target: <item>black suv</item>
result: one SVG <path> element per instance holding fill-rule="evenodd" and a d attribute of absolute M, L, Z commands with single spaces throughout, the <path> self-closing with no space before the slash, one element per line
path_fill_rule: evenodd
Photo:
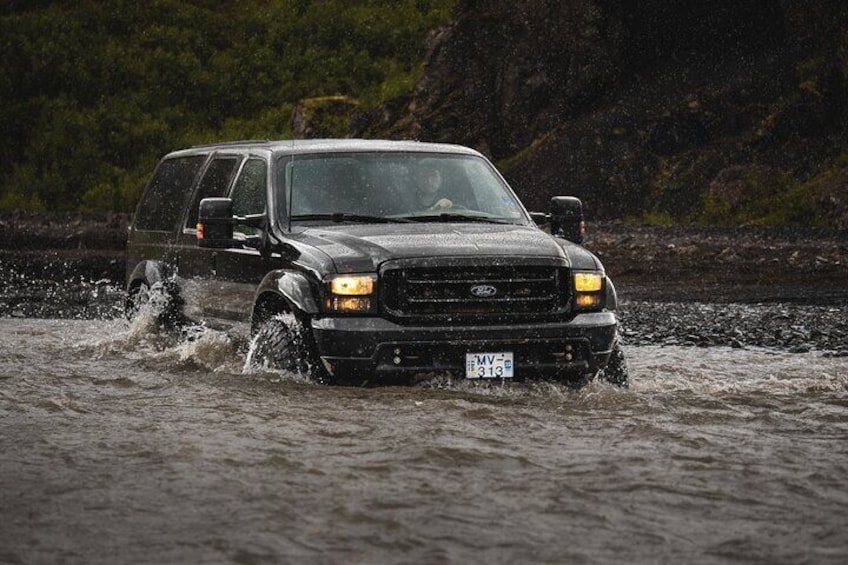
<path fill-rule="evenodd" d="M 470 379 L 547 378 L 581 385 L 597 375 L 626 387 L 627 369 L 617 340 L 616 293 L 599 260 L 582 246 L 583 224 L 580 200 L 570 197 L 553 197 L 550 214 L 529 214 L 493 165 L 478 152 L 461 146 L 399 141 L 313 140 L 306 141 L 240 142 L 195 147 L 166 155 L 160 162 L 138 206 L 129 234 L 127 307 L 134 312 L 158 287 L 166 300 L 159 317 L 170 320 L 189 320 L 213 327 L 248 330 L 253 336 L 248 362 L 303 373 L 323 381 L 366 380 L 374 382 L 445 373 Z M 536 224 L 550 223 L 551 236 Z"/>

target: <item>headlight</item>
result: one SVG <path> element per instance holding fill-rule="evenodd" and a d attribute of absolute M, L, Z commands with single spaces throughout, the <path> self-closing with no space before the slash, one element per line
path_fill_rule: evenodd
<path fill-rule="evenodd" d="M 339 276 L 332 279 L 330 283 L 332 295 L 353 296 L 369 295 L 373 294 L 375 286 L 375 277 L 371 275 L 363 276 Z"/>
<path fill-rule="evenodd" d="M 596 292 L 601 290 L 603 285 L 603 274 L 598 272 L 574 272 L 574 287 L 576 292 Z"/>
<path fill-rule="evenodd" d="M 340 275 L 325 281 L 326 292 L 324 306 L 327 311 L 341 313 L 370 313 L 376 311 L 376 275 Z"/>
<path fill-rule="evenodd" d="M 574 298 L 574 308 L 580 310 L 596 310 L 604 307 L 605 296 L 603 291 L 604 287 L 604 273 L 600 272 L 575 272 L 573 275 L 574 289 L 575 293 Z"/>

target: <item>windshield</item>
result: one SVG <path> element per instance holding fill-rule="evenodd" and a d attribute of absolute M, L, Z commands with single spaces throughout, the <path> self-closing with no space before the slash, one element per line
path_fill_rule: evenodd
<path fill-rule="evenodd" d="M 278 161 L 277 172 L 280 213 L 283 218 L 290 207 L 293 221 L 430 221 L 489 221 L 497 223 L 527 223 L 527 217 L 518 201 L 493 168 L 486 160 L 476 156 L 414 153 L 345 153 L 341 154 L 322 154 L 287 157 Z"/>

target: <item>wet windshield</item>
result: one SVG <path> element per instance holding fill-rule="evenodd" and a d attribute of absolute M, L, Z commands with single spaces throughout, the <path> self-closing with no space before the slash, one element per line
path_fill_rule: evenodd
<path fill-rule="evenodd" d="M 282 218 L 290 208 L 293 221 L 367 222 L 372 221 L 478 221 L 498 223 L 529 223 L 525 213 L 515 197 L 488 162 L 476 156 L 411 153 L 346 153 L 288 157 L 278 162 L 277 179 L 283 193 L 278 200 Z"/>

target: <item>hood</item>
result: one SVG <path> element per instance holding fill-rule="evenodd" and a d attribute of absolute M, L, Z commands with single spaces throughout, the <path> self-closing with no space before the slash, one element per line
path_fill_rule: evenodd
<path fill-rule="evenodd" d="M 300 234 L 302 242 L 319 249 L 331 258 L 338 272 L 374 272 L 383 262 L 391 260 L 442 257 L 527 257 L 562 258 L 567 265 L 579 268 L 595 269 L 601 267 L 594 256 L 581 247 L 570 242 L 554 237 L 533 226 L 504 225 L 472 223 L 415 223 L 411 224 L 341 225 L 308 228 Z"/>

